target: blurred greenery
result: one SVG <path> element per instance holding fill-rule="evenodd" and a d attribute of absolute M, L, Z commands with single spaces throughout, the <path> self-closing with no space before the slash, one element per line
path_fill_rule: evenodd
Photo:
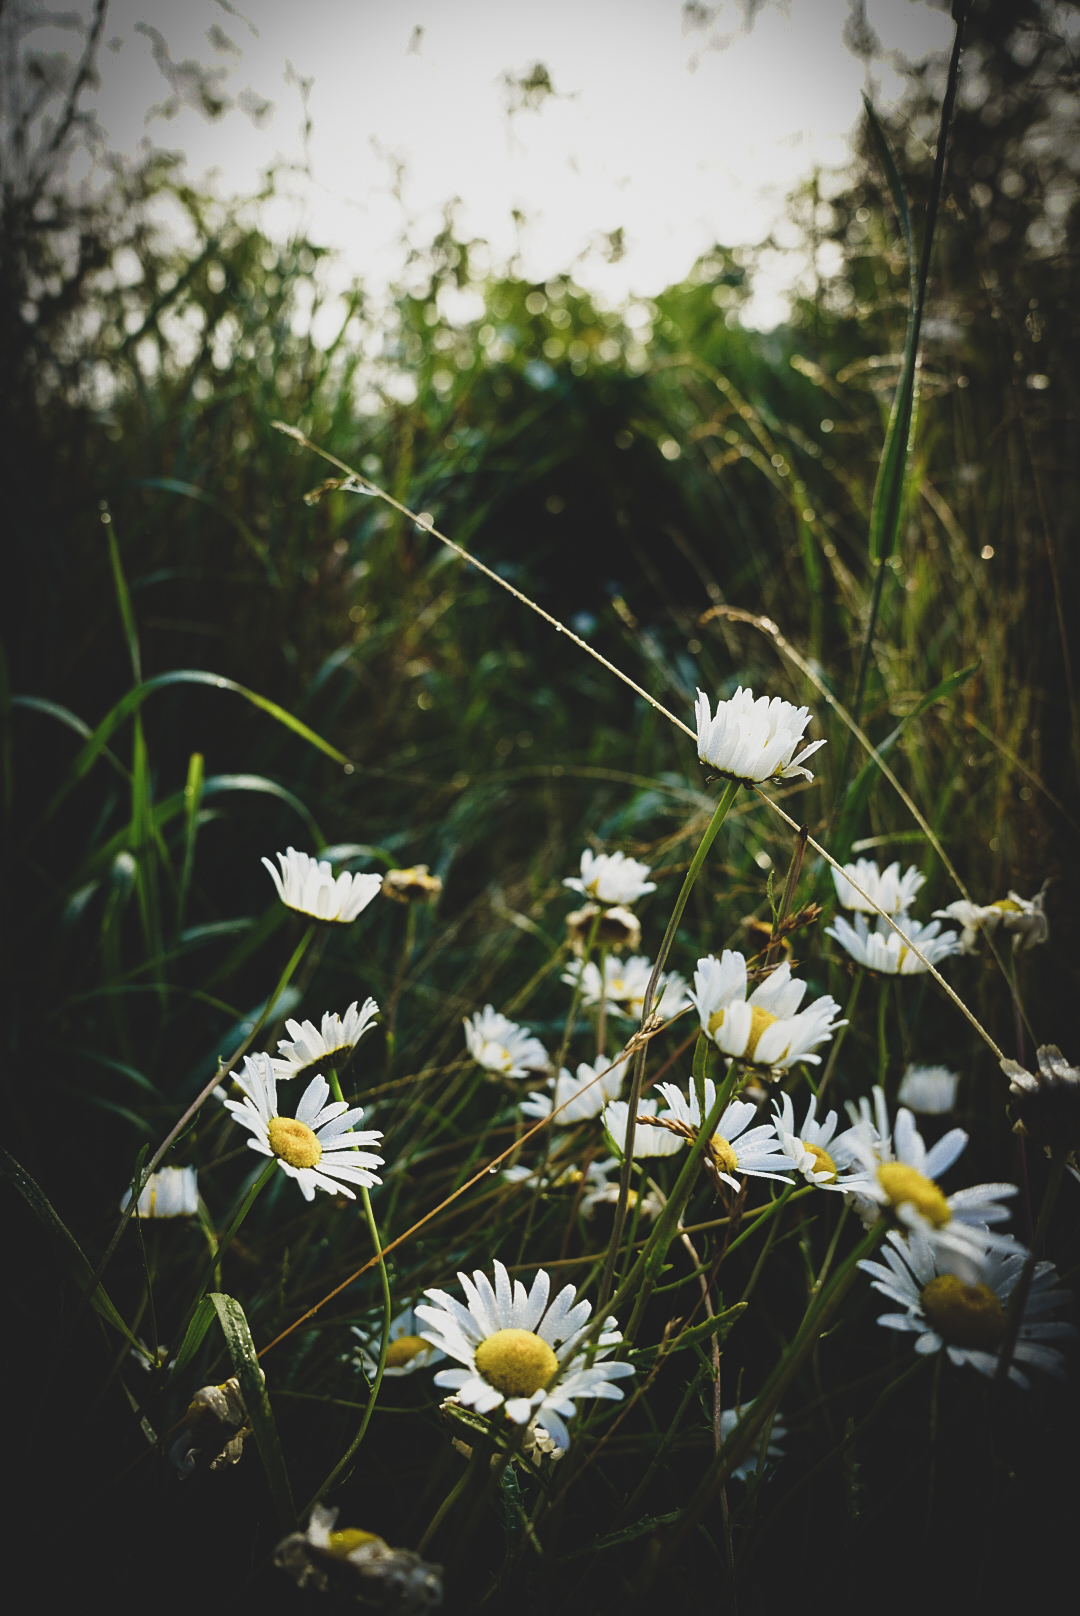
<path fill-rule="evenodd" d="M 714 247 L 678 286 L 612 313 L 566 274 L 539 286 L 490 270 L 453 222 L 410 255 L 392 297 L 340 285 L 318 243 L 267 239 L 259 206 L 200 195 L 160 152 L 84 194 L 65 187 L 66 140 L 29 150 L 30 111 L 4 157 L 0 313 L 6 549 L 2 617 L 5 1142 L 94 1263 L 104 1250 L 140 1145 L 155 1145 L 252 1025 L 295 937 L 258 860 L 291 842 L 358 870 L 426 862 L 446 883 L 437 912 L 380 904 L 306 965 L 286 1012 L 314 1015 L 372 993 L 386 1014 L 357 1061 L 398 1171 L 375 1200 L 384 1240 L 399 1233 L 511 1138 L 512 1109 L 447 1116 L 460 1093 L 460 1017 L 491 1000 L 556 1042 L 563 1030 L 555 898 L 585 844 L 624 848 L 659 869 L 660 891 L 640 908 L 655 941 L 709 805 L 691 744 L 575 647 L 379 500 L 319 489 L 330 468 L 273 428 L 289 422 L 466 547 L 687 720 L 696 686 L 727 697 L 740 682 L 811 706 L 830 763 L 784 806 L 820 837 L 835 824 L 881 862 L 907 856 L 927 873 L 924 913 L 957 894 L 895 793 L 873 778 L 860 822 L 841 815 L 846 731 L 769 635 L 721 608 L 771 618 L 838 700 L 851 702 L 872 593 L 869 510 L 908 317 L 908 265 L 885 180 L 867 135 L 842 186 L 818 176 L 793 198 L 784 243 Z M 1024 1049 L 1057 1040 L 1075 1060 L 1077 717 L 1068 635 L 1075 618 L 1078 83 L 1054 9 L 1028 0 L 990 0 L 972 11 L 923 334 L 912 474 L 871 648 L 862 724 L 879 743 L 948 676 L 977 664 L 973 677 L 904 725 L 888 757 L 979 902 L 1050 885 L 1051 944 L 1023 961 Z M 20 1205 L 9 1295 L 30 1347 L 14 1351 L 20 1373 L 42 1352 L 53 1442 L 112 1477 L 139 1460 L 139 1425 L 116 1388 L 121 1364 L 44 1265 L 36 1228 Z M 224 1265 L 262 1342 L 365 1260 L 364 1226 L 329 1207 L 303 1216 L 278 1177 Z M 687 912 L 675 965 L 745 940 L 744 919 L 769 917 L 765 869 L 787 869 L 789 831 L 745 798 Z M 985 1178 L 1019 1172 L 994 1061 L 925 979 L 896 1004 L 902 1053 L 962 1070 L 962 1117 Z M 364 1451 L 393 1521 L 448 1477 L 444 1435 L 378 1416 Z M 885 125 L 920 229 L 942 85 L 934 64 L 912 75 L 905 107 Z M 901 1417 L 841 1509 L 851 1555 L 876 1553 L 897 1495 Z M 243 1152 L 217 1113 L 181 1141 L 219 1226 L 240 1185 Z M 806 264 L 788 322 L 765 334 L 739 320 L 755 278 L 783 250 Z M 994 962 L 963 960 L 951 978 L 1002 1047 L 1016 1053 L 1012 999 Z M 343 1397 L 339 1342 L 318 1327 L 293 1337 L 278 1378 Z M 338 1436 L 337 1415 L 275 1405 L 309 1492 Z M 166 1260 L 127 1237 L 109 1277 L 111 1302 L 146 1329 L 143 1265 Z M 149 1525 L 126 1481 L 114 1495 L 164 1555 L 221 1508 L 184 1494 L 174 1529 Z M 397 1296 L 447 1274 L 446 1232 L 403 1249 Z M 258 1492 L 232 1490 L 237 1564 L 266 1556 Z M 839 1092 L 860 1094 L 878 1065 L 874 1028 L 848 1035 Z M 805 1500 L 782 1524 L 803 1566 L 831 1506 Z M 780 1504 L 755 1492 L 739 1529 L 752 1567 Z M 1030 1482 L 1023 1520 L 1045 1546 L 1061 1519 L 1047 1486 Z M 804 967 L 814 987 L 847 998 L 848 972 L 818 944 Z M 561 1547 L 578 1555 L 611 1524 L 595 1499 Z M 452 1268 L 492 1249 L 481 1225 L 454 1224 Z M 779 1326 L 770 1314 L 727 1350 L 775 1351 Z M 190 1283 L 205 1254 L 196 1228 L 169 1258 Z M 1028 1479 L 1054 1412 L 1045 1402 L 1024 1438 Z M 974 1395 L 952 1411 L 956 1452 L 977 1418 Z M 802 1443 L 835 1445 L 829 1405 Z M 373 1304 L 374 1292 L 346 1296 L 350 1319 Z M 1073 1214 L 1058 1264 L 1077 1262 Z M 865 1374 L 849 1344 L 838 1377 Z M 388 1424 L 406 1457 L 391 1477 Z M 597 1599 L 593 1556 L 579 1597 Z M 146 697 L 105 723 L 136 685 Z M 153 1418 L 183 1414 L 173 1392 Z M 77 110 L 80 84 L 54 82 Z M 1007 1485 L 993 1509 L 1021 1508 Z M 1033 1194 L 1046 1174 L 1029 1152 Z"/>

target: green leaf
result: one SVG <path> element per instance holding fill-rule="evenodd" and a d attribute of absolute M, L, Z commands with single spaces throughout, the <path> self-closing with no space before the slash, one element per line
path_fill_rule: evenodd
<path fill-rule="evenodd" d="M 94 1270 L 81 1248 L 38 1185 L 20 1164 L 0 1147 L 0 1168 L 14 1185 L 43 1224 L 59 1242 L 64 1252 L 68 1265 L 84 1294 L 93 1282 Z M 102 1286 L 98 1284 L 90 1300 L 95 1310 L 133 1346 L 142 1349 Z"/>
<path fill-rule="evenodd" d="M 296 1512 L 276 1425 L 266 1390 L 264 1373 L 260 1367 L 244 1311 L 237 1300 L 220 1292 L 210 1292 L 208 1299 L 215 1309 L 227 1343 L 235 1374 L 239 1382 L 281 1526 L 291 1531 L 296 1525 Z"/>
<path fill-rule="evenodd" d="M 68 775 L 42 816 L 44 821 L 53 815 L 71 790 L 90 769 L 115 731 L 153 692 L 177 685 L 201 685 L 236 693 L 342 765 L 348 764 L 346 756 L 302 722 L 277 704 L 230 679 L 204 670 L 176 670 L 150 679 L 136 686 L 121 698 L 91 734 L 69 769 Z"/>
<path fill-rule="evenodd" d="M 848 859 L 858 826 L 862 820 L 880 767 L 874 758 L 869 758 L 845 794 L 844 804 L 830 852 L 842 864 Z M 875 746 L 879 757 L 885 757 L 896 743 L 909 723 L 938 701 L 952 695 L 972 677 L 981 664 L 977 662 L 948 676 L 920 698 L 911 711 L 904 716 L 888 736 Z M 827 867 L 822 874 L 822 885 L 828 881 Z"/>
<path fill-rule="evenodd" d="M 177 479 L 167 478 L 137 479 L 135 486 L 153 488 L 182 495 L 205 505 L 221 516 L 235 528 L 265 568 L 269 581 L 276 585 L 282 581 L 265 545 L 239 515 L 195 485 Z"/>
<path fill-rule="evenodd" d="M 676 1510 L 657 1516 L 647 1515 L 625 1528 L 596 1540 L 586 1548 L 580 1549 L 565 1557 L 567 1561 L 592 1553 L 598 1553 L 631 1541 L 653 1531 L 658 1527 L 669 1524 L 680 1518 L 682 1510 Z"/>
<path fill-rule="evenodd" d="M 746 1310 L 748 1304 L 740 1302 L 680 1334 L 667 1344 L 666 1351 L 672 1352 L 702 1345 L 715 1335 L 719 1335 L 721 1342 L 725 1340 L 735 1323 Z M 636 1365 L 643 1366 L 654 1361 L 660 1350 L 660 1344 L 632 1351 L 630 1356 Z"/>
<path fill-rule="evenodd" d="M 186 900 L 193 872 L 195 845 L 204 786 L 204 760 L 202 754 L 197 752 L 190 755 L 187 778 L 183 796 L 185 820 L 185 839 L 183 860 L 177 898 L 177 931 L 182 929 Z"/>
<path fill-rule="evenodd" d="M 134 614 L 129 591 L 123 570 L 115 531 L 110 514 L 106 511 L 101 515 L 106 527 L 110 561 L 119 608 L 127 642 L 134 680 L 137 684 L 142 683 L 141 656 Z"/>
<path fill-rule="evenodd" d="M 52 717 L 84 739 L 92 735 L 91 727 L 68 709 L 59 704 L 45 698 L 33 696 L 13 696 L 11 700 L 11 706 L 40 712 Z M 131 773 L 107 747 L 101 751 L 106 760 L 126 781 L 131 782 Z"/>
<path fill-rule="evenodd" d="M 201 1345 L 206 1334 L 217 1313 L 213 1299 L 209 1296 L 203 1296 L 187 1329 L 170 1370 L 169 1379 L 170 1383 L 176 1379 L 188 1365 Z"/>

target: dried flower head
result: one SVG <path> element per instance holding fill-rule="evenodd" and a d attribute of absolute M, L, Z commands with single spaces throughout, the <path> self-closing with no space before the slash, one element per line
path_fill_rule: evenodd
<path fill-rule="evenodd" d="M 171 1448 L 169 1457 L 183 1481 L 197 1469 L 216 1471 L 237 1463 L 241 1456 L 244 1441 L 252 1429 L 237 1379 L 233 1376 L 221 1384 L 204 1386 L 195 1393 L 185 1416 L 184 1429 Z"/>
<path fill-rule="evenodd" d="M 441 894 L 443 885 L 441 878 L 430 874 L 428 866 L 424 864 L 406 868 L 387 871 L 382 882 L 382 892 L 384 896 L 401 903 L 434 903 Z"/>
<path fill-rule="evenodd" d="M 337 1591 L 353 1598 L 362 1606 L 401 1616 L 417 1616 L 442 1604 L 442 1567 L 424 1561 L 415 1551 L 391 1548 L 378 1535 L 359 1529 L 334 1530 L 339 1510 L 314 1505 L 306 1532 L 291 1533 L 276 1548 L 273 1562 L 293 1578 L 299 1588 L 326 1593 Z"/>
<path fill-rule="evenodd" d="M 620 906 L 603 909 L 591 903 L 567 915 L 565 923 L 569 940 L 576 956 L 582 957 L 591 939 L 597 944 L 619 952 L 626 950 L 631 952 L 641 945 L 641 928 L 636 916 L 627 908 Z"/>

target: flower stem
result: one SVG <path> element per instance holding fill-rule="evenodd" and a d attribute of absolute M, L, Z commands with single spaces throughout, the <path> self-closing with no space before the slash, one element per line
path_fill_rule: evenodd
<path fill-rule="evenodd" d="M 360 1192 L 366 1220 L 374 1248 L 377 1254 L 383 1294 L 383 1318 L 378 1365 L 375 1377 L 357 1435 L 303 1511 L 304 1516 L 322 1498 L 353 1458 L 363 1440 L 378 1398 L 384 1373 L 388 1348 L 392 1309 L 391 1292 L 380 1239 L 370 1203 L 368 1189 L 361 1185 Z M 334 1088 L 341 1092 L 335 1076 Z"/>
<path fill-rule="evenodd" d="M 217 1243 L 216 1250 L 212 1251 L 204 1268 L 193 1300 L 176 1335 L 176 1340 L 182 1342 L 193 1317 L 216 1271 L 220 1269 L 221 1260 L 258 1196 L 269 1181 L 277 1166 L 277 1158 L 272 1158 L 266 1165 L 249 1189 L 226 1232 Z"/>
<path fill-rule="evenodd" d="M 714 840 L 736 797 L 740 782 L 733 779 L 727 783 L 688 870 L 668 923 L 643 999 L 641 1023 L 644 1027 L 650 1018 L 656 986 L 676 935 L 677 929 L 691 892 Z M 598 1299 L 598 1313 L 602 1313 L 611 1295 L 619 1247 L 625 1222 L 630 1186 L 637 1111 L 640 1102 L 645 1056 L 645 1045 L 636 1054 L 628 1104 L 623 1163 L 612 1234 Z"/>
<path fill-rule="evenodd" d="M 817 1091 L 817 1097 L 820 1103 L 832 1075 L 844 1038 L 853 1018 L 860 990 L 865 974 L 864 968 L 860 966 L 856 970 L 847 1004 L 844 1011 L 843 1022 L 835 1034 L 823 1077 Z"/>

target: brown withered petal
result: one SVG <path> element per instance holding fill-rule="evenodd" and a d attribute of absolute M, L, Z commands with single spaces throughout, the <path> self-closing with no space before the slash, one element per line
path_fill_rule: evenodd
<path fill-rule="evenodd" d="M 641 927 L 637 918 L 628 908 L 617 906 L 601 910 L 598 905 L 591 903 L 567 915 L 565 924 L 575 955 L 582 957 L 596 924 L 595 943 L 618 951 L 626 949 L 633 953 L 641 944 Z"/>
<path fill-rule="evenodd" d="M 1080 1147 L 1080 1067 L 1070 1066 L 1056 1045 L 1043 1045 L 1037 1049 L 1038 1073 L 1033 1075 L 1017 1062 L 1006 1059 L 1000 1063 L 1010 1083 L 1009 1113 L 1014 1119 L 1014 1131 L 1024 1134 L 1048 1149 L 1070 1152 Z"/>
<path fill-rule="evenodd" d="M 237 1463 L 241 1456 L 245 1438 L 252 1433 L 238 1379 L 232 1377 L 219 1385 L 207 1385 L 196 1391 L 185 1416 L 184 1429 L 170 1450 L 170 1460 L 184 1480 L 196 1470 L 216 1471 Z"/>
<path fill-rule="evenodd" d="M 430 875 L 427 864 L 388 871 L 383 879 L 382 894 L 400 903 L 415 903 L 434 902 L 442 892 L 443 883 L 440 877 Z"/>
<path fill-rule="evenodd" d="M 313 1509 L 307 1531 L 291 1533 L 275 1549 L 274 1563 L 292 1577 L 299 1587 L 325 1593 L 337 1591 L 355 1599 L 362 1606 L 398 1616 L 417 1616 L 442 1604 L 442 1567 L 425 1561 L 415 1551 L 391 1548 L 383 1539 L 365 1531 L 333 1531 L 338 1511 L 317 1504 Z"/>

